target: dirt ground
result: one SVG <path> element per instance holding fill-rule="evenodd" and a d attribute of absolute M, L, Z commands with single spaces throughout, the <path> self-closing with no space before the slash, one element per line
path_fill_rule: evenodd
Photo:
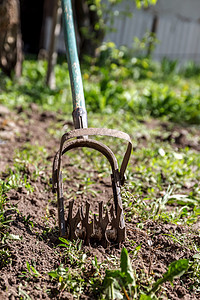
<path fill-rule="evenodd" d="M 11 255 L 7 264 L 0 263 L 0 299 L 24 299 L 18 294 L 21 288 L 33 299 L 73 299 L 72 295 L 66 290 L 59 294 L 56 288 L 56 283 L 46 274 L 50 271 L 55 269 L 64 261 L 60 251 L 55 248 L 58 243 L 57 210 L 55 197 L 48 182 L 51 176 L 51 166 L 54 154 L 58 148 L 60 140 L 49 133 L 52 124 L 57 122 L 66 123 L 64 119 L 58 119 L 54 113 L 46 112 L 40 112 L 37 106 L 32 105 L 29 111 L 23 111 L 20 107 L 14 113 L 2 106 L 0 112 L 0 178 L 5 181 L 8 176 L 8 167 L 12 169 L 13 165 L 13 157 L 17 148 L 23 150 L 25 143 L 38 144 L 44 146 L 47 151 L 47 156 L 43 171 L 31 184 L 34 188 L 34 192 L 29 192 L 23 187 L 8 191 L 6 197 L 12 208 L 6 213 L 12 215 L 9 232 L 20 237 L 20 240 L 7 240 L 6 245 Z M 168 237 L 169 231 L 173 236 L 173 233 L 185 234 L 191 242 L 195 241 L 200 247 L 200 238 L 199 233 L 192 232 L 186 227 L 150 221 L 145 221 L 141 230 L 136 225 L 138 221 L 136 217 L 132 222 L 127 222 L 127 238 L 124 245 L 130 253 L 134 250 L 136 245 L 141 245 L 141 250 L 138 255 L 133 261 L 133 266 L 138 273 L 143 271 L 157 279 L 167 270 L 167 266 L 173 261 L 183 258 L 191 258 L 196 253 L 185 244 L 181 244 Z M 175 280 L 174 287 L 167 282 L 164 286 L 166 299 L 200 299 L 200 294 L 195 295 L 190 291 L 191 281 L 189 277 Z M 120 257 L 120 249 L 111 248 L 105 249 L 101 247 L 83 246 L 88 261 L 96 256 L 99 264 L 111 256 Z M 109 180 L 98 178 L 96 173 L 96 189 L 101 188 L 101 199 L 107 199 L 112 196 Z M 180 135 L 173 140 L 176 145 L 182 147 L 187 145 L 200 152 L 200 146 L 186 139 L 185 129 L 180 129 Z M 29 282 L 20 276 L 26 269 L 26 261 L 33 264 L 41 275 Z M 70 176 L 75 179 L 78 171 L 85 172 L 77 166 L 73 168 L 67 160 Z M 79 299 L 96 299 L 89 290 L 85 290 Z M 28 165 L 26 171 L 29 182 L 34 169 L 33 165 Z M 96 204 L 96 197 L 91 197 L 91 202 Z M 67 126 L 72 129 L 72 124 L 68 121 Z M 74 183 L 67 182 L 69 186 L 73 187 Z M 172 128 L 171 134 L 173 137 L 174 128 Z"/>

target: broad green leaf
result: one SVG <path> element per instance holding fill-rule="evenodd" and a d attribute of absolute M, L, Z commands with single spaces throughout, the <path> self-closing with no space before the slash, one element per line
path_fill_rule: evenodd
<path fill-rule="evenodd" d="M 118 282 L 115 278 L 111 277 L 105 277 L 104 282 L 105 286 L 104 293 L 106 297 L 106 299 L 111 300 L 119 299 L 123 299 L 123 296 L 120 291 L 121 291 L 121 288 Z"/>
<path fill-rule="evenodd" d="M 57 278 L 58 276 L 57 272 L 55 271 L 50 271 L 52 272 L 48 272 L 48 275 L 52 277 L 53 278 Z"/>
<path fill-rule="evenodd" d="M 125 272 L 127 283 L 132 284 L 135 286 L 135 280 L 133 271 L 130 259 L 128 253 L 127 249 L 126 248 L 122 248 L 121 255 L 121 262 L 120 264 L 121 270 L 124 274 Z"/>
<path fill-rule="evenodd" d="M 65 269 L 62 264 L 57 268 L 58 269 L 48 272 L 48 275 L 54 278 L 63 277 L 65 276 L 68 270 L 68 268 Z"/>
<path fill-rule="evenodd" d="M 148 295 L 142 294 L 141 293 L 139 300 L 152 300 L 152 297 Z"/>
<path fill-rule="evenodd" d="M 119 270 L 106 270 L 106 277 L 119 278 L 124 277 L 124 274 Z"/>
<path fill-rule="evenodd" d="M 183 275 L 188 268 L 189 260 L 187 259 L 180 259 L 180 260 L 172 262 L 169 266 L 167 272 L 163 274 L 163 277 L 157 280 L 153 287 L 148 294 L 152 293 L 153 292 L 157 291 L 160 285 L 167 281 L 169 281 L 172 283 L 175 277 L 179 277 Z"/>
<path fill-rule="evenodd" d="M 198 205 L 198 201 L 195 199 L 188 198 L 187 195 L 175 194 L 177 195 L 171 195 L 169 198 L 168 202 L 169 204 L 172 203 L 176 202 L 174 203 L 181 205 L 196 206 Z"/>
<path fill-rule="evenodd" d="M 175 277 L 179 277 L 183 275 L 188 268 L 189 260 L 187 259 L 180 259 L 180 260 L 172 262 L 169 267 L 167 272 L 165 273 L 163 277 L 172 282 Z"/>

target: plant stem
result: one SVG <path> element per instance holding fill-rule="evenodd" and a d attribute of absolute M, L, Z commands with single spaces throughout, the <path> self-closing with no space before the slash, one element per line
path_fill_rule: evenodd
<path fill-rule="evenodd" d="M 125 289 L 123 285 L 122 288 L 122 289 L 127 300 L 131 300 L 130 299 L 128 295 L 126 290 Z"/>

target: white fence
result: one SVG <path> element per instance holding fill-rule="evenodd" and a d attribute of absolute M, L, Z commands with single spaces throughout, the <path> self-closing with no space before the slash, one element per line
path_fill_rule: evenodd
<path fill-rule="evenodd" d="M 192 60 L 196 62 L 200 62 L 200 24 L 196 22 L 192 22 L 184 21 L 180 19 L 176 16 L 158 16 L 158 20 L 156 36 L 159 42 L 156 45 L 155 49 L 153 53 L 153 59 L 159 60 L 166 57 L 172 60 L 178 59 L 181 62 Z M 116 29 L 116 32 L 112 32 L 107 34 L 105 41 L 113 41 L 117 46 L 124 45 L 132 48 L 134 37 L 138 37 L 140 39 L 144 36 L 147 31 L 151 31 L 154 16 L 150 13 L 144 12 L 139 11 L 134 14 L 132 18 L 127 18 L 119 19 L 121 18 L 116 19 L 114 25 Z"/>
<path fill-rule="evenodd" d="M 133 9 L 133 17 L 116 17 L 114 22 L 115 32 L 106 33 L 105 41 L 113 41 L 117 46 L 124 45 L 131 47 L 133 46 L 134 37 L 138 37 L 140 39 L 144 36 L 147 31 L 151 31 L 154 17 L 156 12 L 158 19 L 156 34 L 159 41 L 153 53 L 153 59 L 159 60 L 166 57 L 172 60 L 178 59 L 181 63 L 190 60 L 200 63 L 200 19 L 190 19 L 181 17 L 177 14 L 168 14 L 160 13 L 157 11 L 139 10 Z M 62 30 L 58 42 L 58 51 L 65 52 L 63 31 Z M 46 49 L 48 44 L 48 39 L 51 20 L 48 20 L 46 28 Z M 200 0 L 199 1 L 199 12 L 200 10 Z M 185 3 L 189 1 L 192 0 L 185 0 Z M 162 0 L 161 4 L 166 2 Z"/>
<path fill-rule="evenodd" d="M 161 57 L 165 56 L 171 59 L 178 59 L 182 62 L 189 60 L 194 60 L 192 61 L 200 62 L 200 24 L 196 23 L 183 21 L 175 17 L 170 19 L 168 18 L 160 18 L 158 26 L 157 37 L 160 42 L 155 49 L 154 56 L 156 59 L 160 59 Z"/>

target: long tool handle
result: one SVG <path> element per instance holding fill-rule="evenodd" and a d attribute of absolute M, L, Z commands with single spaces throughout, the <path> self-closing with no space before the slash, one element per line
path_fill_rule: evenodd
<path fill-rule="evenodd" d="M 72 9 L 71 0 L 62 0 L 62 4 L 64 29 L 64 33 L 67 56 L 68 65 L 70 76 L 73 104 L 73 111 L 72 115 L 73 115 L 74 124 L 75 128 L 87 128 L 87 114 L 85 106 L 85 102 L 83 88 L 82 80 L 79 61 L 77 51 L 76 39 L 75 34 L 73 19 L 73 13 Z"/>

